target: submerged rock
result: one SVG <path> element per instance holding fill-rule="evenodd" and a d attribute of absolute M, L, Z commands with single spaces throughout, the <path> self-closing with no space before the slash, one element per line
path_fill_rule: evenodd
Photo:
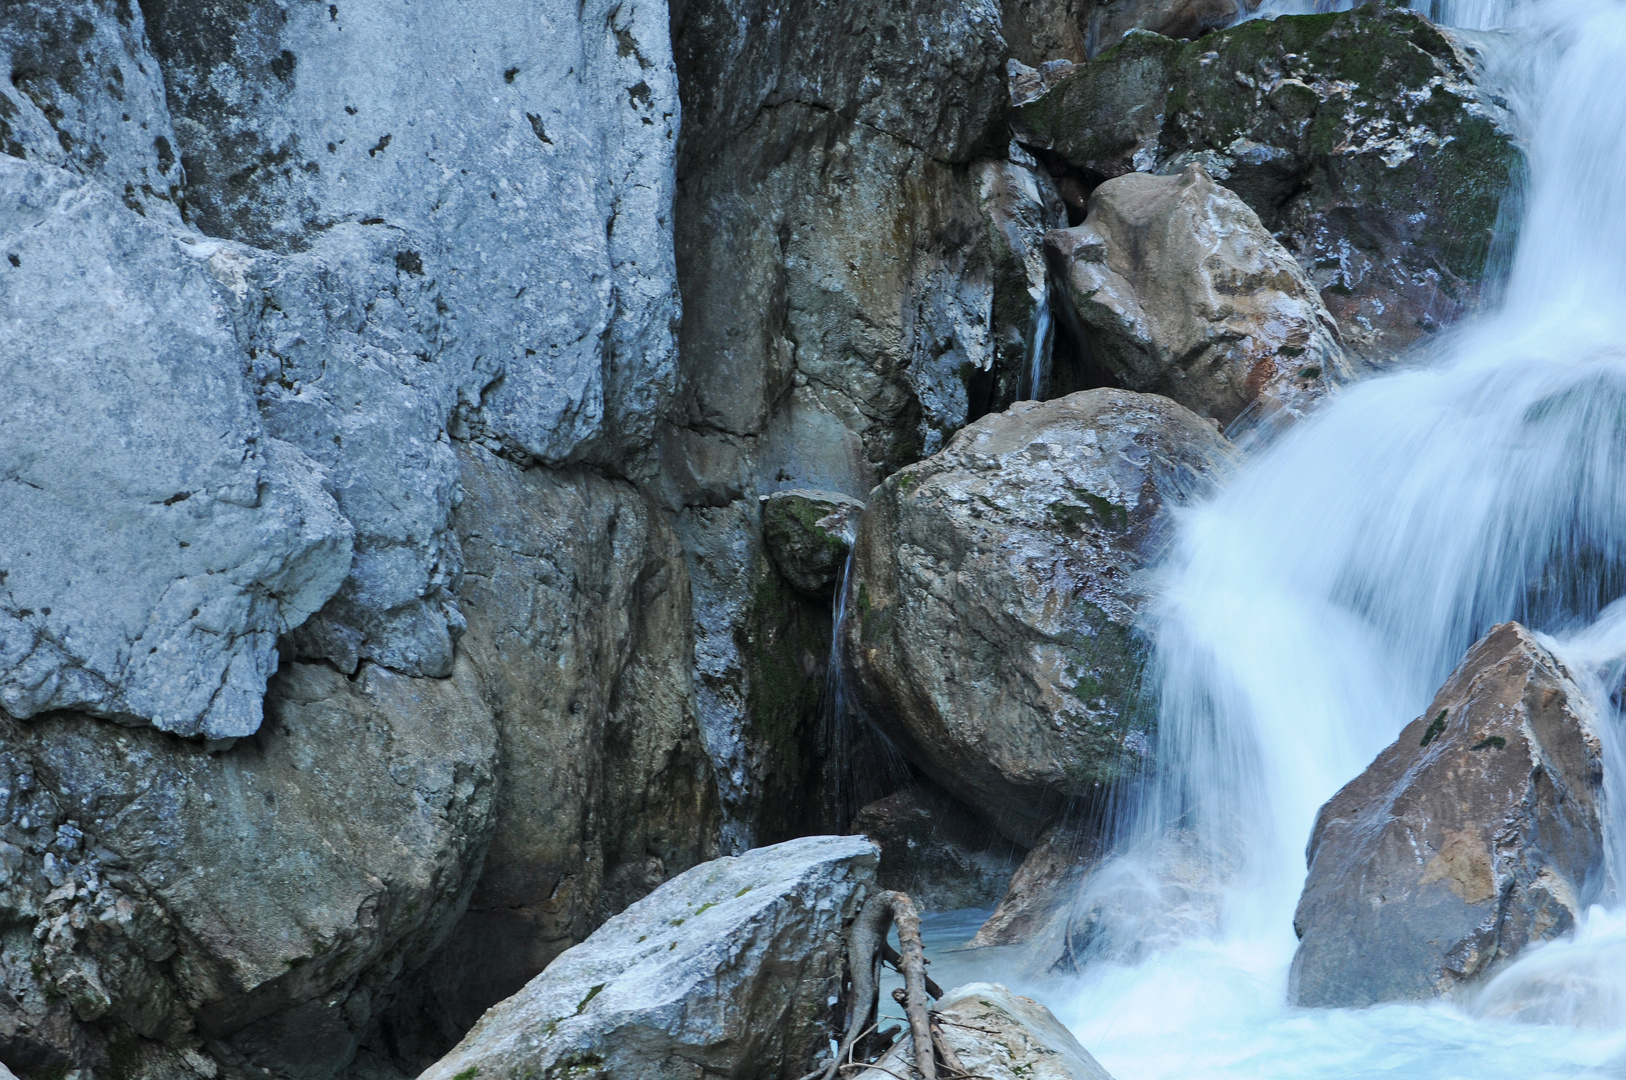
<path fill-rule="evenodd" d="M 789 488 L 764 497 L 762 505 L 762 525 L 764 544 L 775 565 L 787 581 L 800 592 L 818 598 L 828 598 L 832 595 L 853 541 L 857 521 L 865 507 L 861 501 L 837 492 Z"/>
<path fill-rule="evenodd" d="M 1163 393 L 1196 412 L 1229 424 L 1250 408 L 1266 418 L 1284 409 L 1294 415 L 1350 373 L 1332 318 L 1293 257 L 1272 238 L 1249 207 L 1193 163 L 1176 178 L 1134 173 L 1103 182 L 1090 197 L 1088 217 L 1081 226 L 1049 233 L 1044 240 L 1078 321 L 1086 329 L 1094 359 L 1131 389 Z"/>
<path fill-rule="evenodd" d="M 1034 1000 L 1016 995 L 999 984 L 975 983 L 952 989 L 936 1004 L 931 1015 L 945 1045 L 969 1074 L 988 1080 L 1111 1080 L 1110 1076 L 1049 1010 Z M 914 1065 L 912 1040 L 904 1037 L 869 1069 L 852 1073 L 860 1080 L 910 1080 L 921 1075 Z"/>
<path fill-rule="evenodd" d="M 235 1075 L 328 1078 L 346 1065 L 399 974 L 427 957 L 463 910 L 491 832 L 497 765 L 496 731 L 471 665 L 461 660 L 448 680 L 413 679 L 367 664 L 353 681 L 325 666 L 289 664 L 272 682 L 261 732 L 220 753 L 148 728 L 127 728 L 61 712 L 24 723 L 0 717 L 0 1011 L 0 1057 L 38 1076 L 60 1067 L 142 1078 Z"/>
<path fill-rule="evenodd" d="M 1381 1001 L 1430 998 L 1495 970 L 1524 947 L 1564 934 L 1605 885 L 1601 752 L 1593 709 L 1562 664 L 1518 623 L 1503 623 L 1474 645 L 1429 706 L 1366 770 L 1323 806 L 1310 839 L 1308 879 L 1294 919 L 1301 943 L 1290 971 L 1290 999 L 1306 1006 L 1362 1006 Z"/>
<path fill-rule="evenodd" d="M 1133 630 L 1142 589 L 1136 575 L 1164 540 L 1168 507 L 1205 493 L 1229 463 L 1229 445 L 1211 423 L 1165 398 L 1102 388 L 1043 403 L 1021 403 L 966 427 L 942 453 L 894 474 L 873 493 L 856 546 L 854 607 L 845 630 L 856 683 L 871 715 L 927 775 L 1027 847 L 1067 803 L 1097 796 L 1144 752 L 1146 718 L 1136 708 L 1144 650 Z"/>
<path fill-rule="evenodd" d="M 422 1080 L 533 1076 L 543 1080 L 590 1075 L 621 1077 L 798 1077 L 827 1043 L 833 1005 L 842 988 L 846 929 L 875 883 L 876 849 L 866 838 L 822 836 L 799 839 L 702 864 L 678 876 L 600 927 L 588 940 L 563 954 L 519 993 L 490 1010 L 454 1051 L 423 1074 Z"/>
<path fill-rule="evenodd" d="M 853 820 L 851 832 L 863 834 L 881 846 L 878 880 L 881 887 L 907 893 L 923 911 L 948 911 L 994 905 L 1005 892 L 1022 857 L 1022 849 L 1007 839 L 957 800 L 930 782 L 919 782 L 862 808 Z"/>
<path fill-rule="evenodd" d="M 1516 182 L 1523 163 L 1495 94 L 1479 89 L 1474 63 L 1452 38 L 1415 12 L 1375 4 L 1340 13 L 1251 21 L 1188 43 L 1136 32 L 1017 113 L 1022 140 L 1051 149 L 1095 181 L 1141 170 L 1176 174 L 1195 161 L 1247 202 L 1309 272 L 1350 347 L 1367 359 L 1389 355 L 1463 312 L 1478 297 L 1503 196 Z"/>

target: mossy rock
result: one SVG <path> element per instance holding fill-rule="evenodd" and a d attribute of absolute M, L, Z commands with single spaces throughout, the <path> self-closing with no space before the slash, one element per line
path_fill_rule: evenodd
<path fill-rule="evenodd" d="M 1388 355 L 1448 321 L 1475 301 L 1487 270 L 1493 234 L 1505 196 L 1523 174 L 1523 156 L 1508 132 L 1500 99 L 1479 86 L 1469 57 L 1448 34 L 1415 12 L 1368 5 L 1348 12 L 1253 21 L 1187 43 L 1136 32 L 1015 115 L 1023 139 L 1046 146 L 1097 181 L 1132 171 L 1176 172 L 1195 160 L 1245 200 L 1311 274 L 1350 345 L 1367 359 Z"/>
<path fill-rule="evenodd" d="M 805 595 L 822 599 L 831 598 L 852 543 L 852 530 L 865 505 L 858 500 L 836 492 L 800 489 L 793 489 L 773 493 L 762 501 L 762 524 L 765 546 L 775 565 L 788 583 Z"/>

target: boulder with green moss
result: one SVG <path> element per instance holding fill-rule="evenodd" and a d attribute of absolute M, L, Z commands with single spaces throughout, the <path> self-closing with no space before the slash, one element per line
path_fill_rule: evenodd
<path fill-rule="evenodd" d="M 1250 22 L 1189 42 L 1134 32 L 1015 115 L 1022 141 L 1048 148 L 1096 182 L 1136 170 L 1175 174 L 1194 161 L 1243 198 L 1312 275 L 1348 344 L 1368 359 L 1387 355 L 1450 320 L 1474 302 L 1484 279 L 1502 199 L 1523 169 L 1503 101 L 1482 83 L 1474 55 L 1462 42 L 1412 11 L 1370 5 L 1346 12 Z"/>
<path fill-rule="evenodd" d="M 807 489 L 789 489 L 762 498 L 762 526 L 765 545 L 770 557 L 785 579 L 799 591 L 810 596 L 827 599 L 831 597 L 850 548 L 857 519 L 864 509 L 862 501 L 837 492 Z"/>
<path fill-rule="evenodd" d="M 1117 780 L 1147 744 L 1146 717 L 1136 704 L 1143 649 L 1133 629 L 1144 588 L 1139 573 L 1166 538 L 1169 507 L 1206 492 L 1230 459 L 1229 445 L 1213 423 L 1164 397 L 1100 388 L 1045 402 L 1022 402 L 968 426 L 940 454 L 897 472 L 873 492 L 855 546 L 856 589 L 843 631 L 858 690 L 873 719 L 927 775 L 1018 843 L 1029 847 L 1061 809 Z"/>

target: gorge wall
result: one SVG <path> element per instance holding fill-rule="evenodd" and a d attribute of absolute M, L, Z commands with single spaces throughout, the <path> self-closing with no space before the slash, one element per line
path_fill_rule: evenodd
<path fill-rule="evenodd" d="M 1137 383 L 1095 359 L 1095 309 L 1069 301 L 1051 230 L 1086 226 L 1094 188 L 1121 171 L 1248 173 L 1250 146 L 1283 146 L 1300 202 L 1284 210 L 1265 181 L 1226 194 L 1240 261 L 1300 259 L 1285 287 L 1352 365 L 1428 328 L 1371 326 L 1369 278 L 1417 308 L 1432 281 L 1457 289 L 1442 319 L 1468 306 L 1486 254 L 1436 251 L 1457 213 L 1479 219 L 1507 185 L 1517 157 L 1467 53 L 1408 12 L 1325 16 L 1321 34 L 1377 42 L 1389 81 L 1359 84 L 1347 49 L 1295 66 L 1298 47 L 1244 23 L 1226 41 L 1254 82 L 1215 132 L 1173 109 L 1128 168 L 1105 168 L 1090 125 L 1140 108 L 1126 65 L 1153 57 L 1178 82 L 1211 54 L 1134 28 L 1192 38 L 1236 18 L 1198 3 L 734 0 L 390 0 L 16 0 L 0 22 L 0 510 L 0 1061 L 25 1077 L 393 1077 L 416 1074 L 558 954 L 663 881 L 709 858 L 809 833 L 846 831 L 858 806 L 923 779 L 943 756 L 923 746 L 857 787 L 830 749 L 831 603 L 769 557 L 760 501 L 790 488 L 858 499 L 1012 402 Z M 1479 202 L 1439 201 L 1437 231 L 1396 237 L 1366 178 L 1384 154 L 1417 164 L 1415 183 L 1479 192 Z M 1059 785 L 1010 839 L 1030 845 L 1079 792 Z M 1323 385 L 1278 344 L 1246 360 L 1321 394 Z M 1194 398 L 1178 420 L 1209 456 L 1218 421 Z M 1366 143 L 1328 136 L 1354 94 Z M 1325 260 L 1364 251 L 1360 282 Z M 1013 113 L 1013 85 L 1051 87 Z M 861 754 L 882 755 L 882 736 L 860 724 Z M 1103 523 L 1045 518 L 1058 537 Z M 866 687 L 864 704 L 885 712 L 890 690 Z M 1271 378 L 1247 376 L 1242 410 Z"/>

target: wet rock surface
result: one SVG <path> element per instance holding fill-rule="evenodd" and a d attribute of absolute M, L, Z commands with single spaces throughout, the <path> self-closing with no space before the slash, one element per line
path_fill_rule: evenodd
<path fill-rule="evenodd" d="M 1246 411 L 1261 419 L 1302 415 L 1321 395 L 1351 374 L 1332 318 L 1294 258 L 1272 238 L 1249 207 L 1193 163 L 1176 178 L 1133 173 L 1106 181 L 1091 194 L 1088 217 L 1081 226 L 1049 233 L 1044 240 L 1079 324 L 1086 329 L 1094 359 L 1132 389 L 1162 393 L 1200 414 L 1230 425 Z"/>
<path fill-rule="evenodd" d="M 919 782 L 862 808 L 853 820 L 851 831 L 867 836 L 882 849 L 877 879 L 881 887 L 907 893 L 922 911 L 949 911 L 994 905 L 1003 896 L 1025 852 L 933 783 Z"/>
<path fill-rule="evenodd" d="M 1110 1076 L 1048 1009 L 1031 999 L 1017 995 L 999 984 L 973 983 L 950 990 L 935 1006 L 932 1014 L 944 1042 L 969 1074 L 993 1080 L 1111 1080 Z M 919 1077 L 909 1039 L 905 1038 L 870 1069 L 854 1073 L 863 1080 L 882 1080 Z"/>
<path fill-rule="evenodd" d="M 347 1064 L 398 974 L 422 961 L 450 929 L 475 885 L 474 872 L 491 834 L 497 767 L 496 730 L 471 665 L 462 660 L 449 680 L 416 680 L 367 664 L 353 681 L 325 666 L 292 664 L 274 678 L 261 731 L 220 754 L 160 732 L 56 713 L 25 723 L 0 718 L 0 806 L 5 814 L 0 897 L 0 1056 L 23 1072 L 41 1076 L 53 1068 L 86 1068 L 98 1075 L 213 1077 L 217 1075 L 330 1076 Z"/>
<path fill-rule="evenodd" d="M 968 944 L 975 948 L 1026 945 L 1050 961 L 1067 953 L 1067 923 L 1075 913 L 1083 880 L 1099 860 L 1101 844 L 1090 831 L 1073 822 L 1063 821 L 1049 827 L 1016 869 L 994 911 Z"/>
<path fill-rule="evenodd" d="M 763 537 L 768 554 L 783 577 L 800 592 L 818 598 L 832 597 L 855 534 L 856 524 L 864 509 L 862 501 L 838 493 L 803 489 L 791 489 L 767 495 L 762 502 Z"/>
<path fill-rule="evenodd" d="M 1096 797 L 1144 752 L 1147 719 L 1136 710 L 1143 647 L 1135 636 L 1140 571 L 1165 538 L 1167 507 L 1204 494 L 1227 468 L 1230 449 L 1213 425 L 1166 398 L 1115 390 L 1093 390 L 1046 403 L 1021 403 L 969 426 L 941 453 L 894 475 L 874 492 L 860 530 L 855 558 L 856 608 L 845 629 L 857 685 L 871 716 L 928 776 L 1027 847 L 1068 802 Z"/>
<path fill-rule="evenodd" d="M 703 864 L 673 879 L 599 928 L 588 940 L 563 954 L 519 993 L 491 1010 L 454 1051 L 423 1074 L 423 1080 L 452 1080 L 458 1076 L 559 1078 L 587 1074 L 634 1077 L 800 1075 L 826 1043 L 832 1000 L 841 990 L 845 945 L 843 932 L 874 885 L 877 850 L 862 837 L 807 837 Z"/>
<path fill-rule="evenodd" d="M 1310 873 L 1294 919 L 1301 941 L 1290 975 L 1290 999 L 1302 1006 L 1361 1006 L 1381 1001 L 1431 998 L 1495 971 L 1524 947 L 1565 934 L 1603 886 L 1602 757 L 1593 710 L 1561 662 L 1518 623 L 1503 623 L 1475 644 L 1430 705 L 1367 770 L 1322 807 L 1309 844 Z"/>
<path fill-rule="evenodd" d="M 1148 33 L 1132 34 L 1043 97 L 1018 111 L 1022 139 L 1049 148 L 1097 181 L 1135 171 L 1177 173 L 1194 161 L 1247 202 L 1311 275 L 1349 346 L 1365 359 L 1382 359 L 1472 307 L 1479 294 L 1504 193 L 1517 183 L 1523 160 L 1507 129 L 1507 115 L 1496 94 L 1479 88 L 1475 63 L 1452 38 L 1416 13 L 1373 4 L 1342 13 L 1254 21 L 1186 43 Z"/>

